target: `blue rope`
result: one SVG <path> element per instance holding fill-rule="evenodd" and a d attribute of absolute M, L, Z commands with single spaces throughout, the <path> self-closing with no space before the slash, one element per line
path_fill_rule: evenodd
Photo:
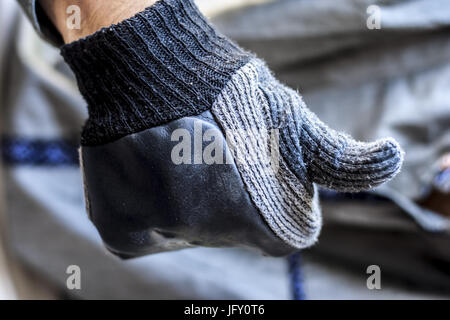
<path fill-rule="evenodd" d="M 59 139 L 48 140 L 38 139 L 31 139 L 5 136 L 1 140 L 1 154 L 2 160 L 5 165 L 56 166 L 77 166 L 78 164 L 77 144 L 67 140 Z"/>
<path fill-rule="evenodd" d="M 300 252 L 296 252 L 288 257 L 289 269 L 291 287 L 292 297 L 293 300 L 306 300 L 305 294 L 303 288 L 303 277 L 301 267 L 301 256 Z"/>

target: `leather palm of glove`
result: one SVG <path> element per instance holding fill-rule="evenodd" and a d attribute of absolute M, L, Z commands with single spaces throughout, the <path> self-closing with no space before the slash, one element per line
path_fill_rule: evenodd
<path fill-rule="evenodd" d="M 321 216 L 315 184 L 342 191 L 368 190 L 394 177 L 400 169 L 404 153 L 392 138 L 364 144 L 330 129 L 308 110 L 298 93 L 284 86 L 275 79 L 263 62 L 218 33 L 206 20 L 191 1 L 162 0 L 135 16 L 80 40 L 62 47 L 62 54 L 76 75 L 80 90 L 88 103 L 89 118 L 83 130 L 81 154 L 88 212 L 109 250 L 124 258 L 196 246 L 227 247 L 235 246 L 255 248 L 268 255 L 281 256 L 312 245 L 317 239 L 321 226 Z"/>

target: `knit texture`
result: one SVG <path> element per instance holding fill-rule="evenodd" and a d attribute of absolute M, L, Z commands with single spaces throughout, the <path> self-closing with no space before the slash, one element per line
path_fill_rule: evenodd
<path fill-rule="evenodd" d="M 206 20 L 191 0 L 160 0 L 154 5 L 132 17 L 118 24 L 101 30 L 85 38 L 62 47 L 61 53 L 74 72 L 81 92 L 88 104 L 89 117 L 82 133 L 82 145 L 96 145 L 110 142 L 128 134 L 137 132 L 186 116 L 197 115 L 209 109 L 217 96 L 235 72 L 249 61 L 251 56 L 215 30 Z"/>
<path fill-rule="evenodd" d="M 401 149 L 393 139 L 386 139 L 371 143 L 358 142 L 348 136 L 330 129 L 308 110 L 298 93 L 284 86 L 275 79 L 262 61 L 253 59 L 236 73 L 218 97 L 212 108 L 213 113 L 225 132 L 237 166 L 251 198 L 272 230 L 283 240 L 294 247 L 303 248 L 310 246 L 316 241 L 321 227 L 321 215 L 317 200 L 318 196 L 314 183 L 336 190 L 353 192 L 370 189 L 392 178 L 400 169 L 403 157 Z"/>
<path fill-rule="evenodd" d="M 133 17 L 62 48 L 62 53 L 76 75 L 80 89 L 88 103 L 89 117 L 82 134 L 82 145 L 97 145 L 180 118 L 199 114 L 210 109 L 227 139 L 228 145 L 246 188 L 255 206 L 274 233 L 291 246 L 298 248 L 308 247 L 316 241 L 322 225 L 316 184 L 335 190 L 352 192 L 370 189 L 394 177 L 400 169 L 403 159 L 401 148 L 392 138 L 370 143 L 359 142 L 346 135 L 330 129 L 308 110 L 298 93 L 277 81 L 262 61 L 244 51 L 214 30 L 200 13 L 191 0 L 160 0 L 154 5 Z"/>

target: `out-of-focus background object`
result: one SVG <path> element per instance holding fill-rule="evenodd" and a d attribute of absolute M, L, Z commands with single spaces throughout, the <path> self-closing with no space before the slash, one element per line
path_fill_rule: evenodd
<path fill-rule="evenodd" d="M 200 9 L 202 13 L 208 17 L 213 17 L 221 14 L 224 12 L 234 10 L 238 10 L 242 8 L 256 5 L 273 1 L 277 0 L 220 0 L 216 1 L 206 0 L 196 0 L 196 3 Z"/>
<path fill-rule="evenodd" d="M 224 0 L 208 1 L 199 0 L 199 5 L 223 32 L 266 60 L 279 79 L 299 90 L 309 107 L 333 128 L 343 130 L 362 140 L 394 136 L 406 150 L 404 169 L 396 179 L 373 192 L 351 195 L 321 191 L 324 225 L 319 243 L 311 249 L 303 251 L 303 281 L 306 297 L 315 299 L 450 298 L 450 218 L 446 212 L 450 198 L 447 187 L 450 180 L 445 160 L 450 148 L 450 2 L 443 0 L 392 1 L 360 0 Z M 95 230 L 85 214 L 76 148 L 80 129 L 86 116 L 86 111 L 72 75 L 56 50 L 39 40 L 12 0 L 2 0 L 0 50 L 0 100 L 3 173 L 1 203 L 5 220 L 2 230 L 8 263 L 0 263 L 0 278 L 13 280 L 0 283 L 8 296 L 51 298 L 208 298 L 289 299 L 293 279 L 285 259 L 266 258 L 244 250 L 200 248 L 161 254 L 123 262 L 107 254 Z M 82 272 L 82 290 L 68 290 L 66 269 L 70 265 L 78 265 Z M 378 265 L 382 273 L 382 290 L 369 290 L 366 285 L 368 265 Z M 367 22 L 374 10 L 378 13 L 381 29 L 369 29 Z"/>

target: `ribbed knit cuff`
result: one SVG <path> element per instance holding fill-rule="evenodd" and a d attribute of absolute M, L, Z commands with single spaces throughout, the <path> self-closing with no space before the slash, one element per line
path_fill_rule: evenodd
<path fill-rule="evenodd" d="M 219 33 L 210 25 L 191 0 L 161 0 L 152 6 L 134 16 L 118 24 L 101 30 L 85 38 L 61 47 L 63 57 L 75 73 L 80 90 L 88 104 L 89 118 L 83 130 L 82 137 L 82 145 L 96 145 L 109 142 L 129 134 L 141 131 L 186 116 L 197 115 L 211 108 L 215 99 L 237 70 L 248 62 L 253 57 Z"/>

